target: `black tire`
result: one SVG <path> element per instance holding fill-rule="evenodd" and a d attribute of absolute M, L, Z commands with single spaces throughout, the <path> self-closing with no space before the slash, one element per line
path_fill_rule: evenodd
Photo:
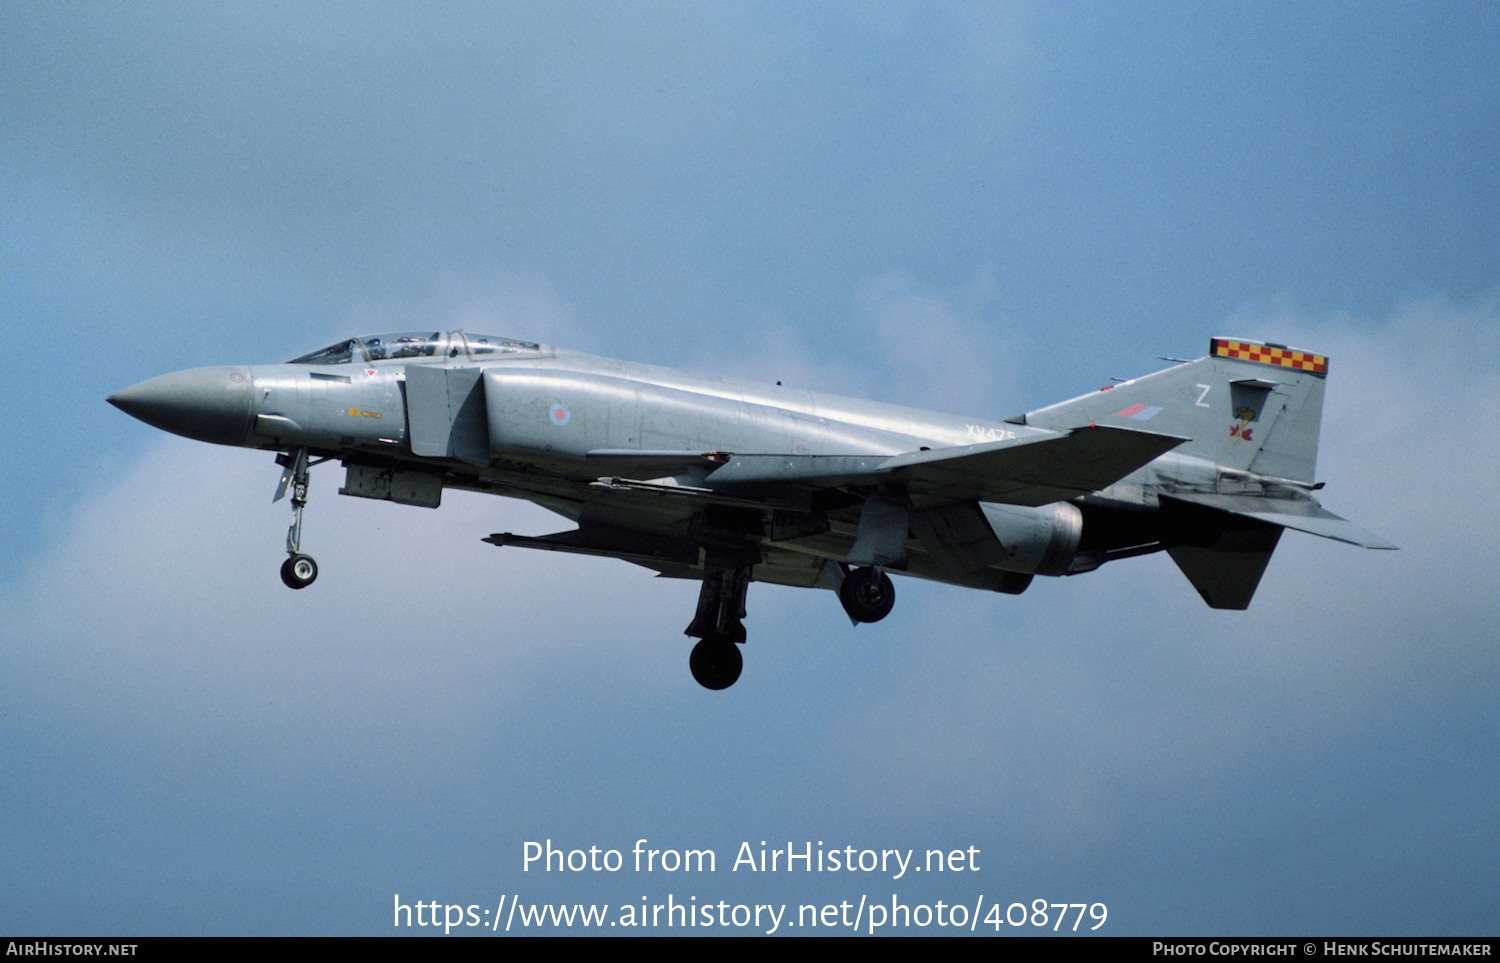
<path fill-rule="evenodd" d="M 889 576 L 873 568 L 866 567 L 852 571 L 845 577 L 839 591 L 840 601 L 850 618 L 857 622 L 872 623 L 881 620 L 892 611 L 895 599 L 894 586 Z"/>
<path fill-rule="evenodd" d="M 318 569 L 316 563 L 310 555 L 297 554 L 289 557 L 282 565 L 280 574 L 284 584 L 293 589 L 301 589 L 313 583 L 317 579 Z"/>
<path fill-rule="evenodd" d="M 702 640 L 695 645 L 690 656 L 690 666 L 694 679 L 705 688 L 716 691 L 728 688 L 739 678 L 743 667 L 743 659 L 738 646 L 733 642 L 720 637 L 711 636 Z"/>

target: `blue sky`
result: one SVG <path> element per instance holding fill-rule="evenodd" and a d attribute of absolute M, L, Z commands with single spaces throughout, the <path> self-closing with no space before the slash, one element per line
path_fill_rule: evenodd
<path fill-rule="evenodd" d="M 1490 5 L 1094 4 L 14 4 L 0 6 L 0 306 L 14 351 L 0 417 L 13 454 L 0 497 L 0 931 L 56 934 L 391 933 L 392 896 L 491 906 L 499 896 L 625 904 L 643 897 L 787 903 L 871 899 L 1106 902 L 1109 934 L 1493 934 L 1499 855 L 1493 505 L 1500 284 L 1498 15 Z M 494 530 L 543 534 L 564 524 L 524 504 L 451 492 L 438 512 L 337 497 L 337 470 L 316 471 L 304 540 L 323 568 L 317 585 L 294 595 L 276 579 L 287 517 L 269 456 L 164 437 L 102 402 L 142 378 L 194 365 L 279 361 L 357 332 L 462 326 L 627 358 L 977 415 L 1005 416 L 1155 369 L 1157 355 L 1197 356 L 1216 333 L 1293 343 L 1332 358 L 1319 473 L 1326 505 L 1403 546 L 1381 554 L 1288 534 L 1249 613 L 1211 612 L 1164 557 L 1132 560 L 1006 598 L 902 579 L 893 616 L 853 631 L 829 593 L 752 587 L 745 677 L 723 694 L 693 685 L 685 665 L 694 589 L 617 562 L 494 549 L 478 540 Z M 741 841 L 980 850 L 980 871 L 957 877 L 755 876 L 726 869 Z M 701 878 L 522 872 L 522 843 L 549 838 L 561 846 L 713 848 L 721 871 Z"/>

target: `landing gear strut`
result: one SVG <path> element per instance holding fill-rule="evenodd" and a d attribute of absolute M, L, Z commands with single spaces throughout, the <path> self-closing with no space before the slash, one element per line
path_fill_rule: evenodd
<path fill-rule="evenodd" d="M 306 507 L 310 467 L 317 462 L 310 462 L 305 447 L 277 456 L 277 462 L 284 468 L 273 502 L 282 499 L 290 486 L 292 493 L 293 520 L 288 531 L 286 546 L 289 557 L 281 566 L 280 573 L 283 583 L 293 589 L 303 589 L 317 578 L 318 568 L 313 558 L 300 552 L 300 536 L 303 512 Z"/>
<path fill-rule="evenodd" d="M 734 684 L 740 676 L 743 666 L 743 659 L 738 647 L 747 637 L 742 621 L 745 614 L 745 598 L 751 571 L 749 566 L 723 568 L 705 572 L 696 613 L 684 634 L 701 639 L 694 647 L 690 656 L 690 666 L 694 679 L 701 685 L 711 690 L 722 690 Z"/>
<path fill-rule="evenodd" d="M 840 601 L 849 617 L 855 622 L 872 623 L 881 620 L 890 613 L 894 605 L 894 586 L 890 577 L 875 566 L 856 569 L 846 574 L 839 588 Z"/>

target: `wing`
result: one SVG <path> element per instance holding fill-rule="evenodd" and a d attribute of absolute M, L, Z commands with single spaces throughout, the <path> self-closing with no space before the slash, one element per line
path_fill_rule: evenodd
<path fill-rule="evenodd" d="M 598 477 L 575 503 L 547 505 L 578 521 L 577 530 L 538 537 L 496 533 L 485 540 L 497 544 L 620 558 L 670 577 L 698 577 L 705 569 L 753 564 L 756 580 L 795 585 L 829 584 L 838 578 L 827 567 L 847 559 L 860 534 L 865 505 L 873 491 L 898 491 L 927 514 L 944 506 L 988 502 L 1024 506 L 1046 505 L 1105 488 L 1185 441 L 1178 437 L 1113 427 L 1091 426 L 1064 432 L 1038 432 L 1005 441 L 883 455 L 783 455 L 677 451 L 590 451 L 589 462 L 618 473 Z M 911 574 L 923 574 L 926 551 L 917 539 L 910 546 L 918 552 Z M 933 574 L 955 580 L 953 568 L 932 558 Z M 906 513 L 898 509 L 894 538 L 905 542 Z"/>
<path fill-rule="evenodd" d="M 1116 427 L 1090 426 L 1069 431 L 989 443 L 908 452 L 893 456 L 817 456 L 731 455 L 725 464 L 706 476 L 706 486 L 725 491 L 781 486 L 841 488 L 895 485 L 911 495 L 936 504 L 974 500 L 1035 507 L 1104 489 L 1188 439 Z"/>

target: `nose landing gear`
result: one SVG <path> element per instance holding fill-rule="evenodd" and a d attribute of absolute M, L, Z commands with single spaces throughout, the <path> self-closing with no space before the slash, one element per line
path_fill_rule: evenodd
<path fill-rule="evenodd" d="M 273 502 L 284 497 L 289 487 L 292 492 L 293 520 L 288 531 L 286 546 L 289 556 L 280 569 L 281 580 L 291 589 L 303 589 L 317 579 L 318 568 L 314 558 L 300 552 L 300 536 L 303 513 L 307 500 L 310 467 L 328 459 L 310 462 L 306 448 L 299 448 L 277 456 L 277 463 L 284 467 Z"/>
<path fill-rule="evenodd" d="M 311 556 L 298 553 L 291 556 L 282 564 L 280 572 L 282 580 L 289 588 L 300 589 L 309 585 L 316 579 L 318 569 L 315 561 Z"/>

